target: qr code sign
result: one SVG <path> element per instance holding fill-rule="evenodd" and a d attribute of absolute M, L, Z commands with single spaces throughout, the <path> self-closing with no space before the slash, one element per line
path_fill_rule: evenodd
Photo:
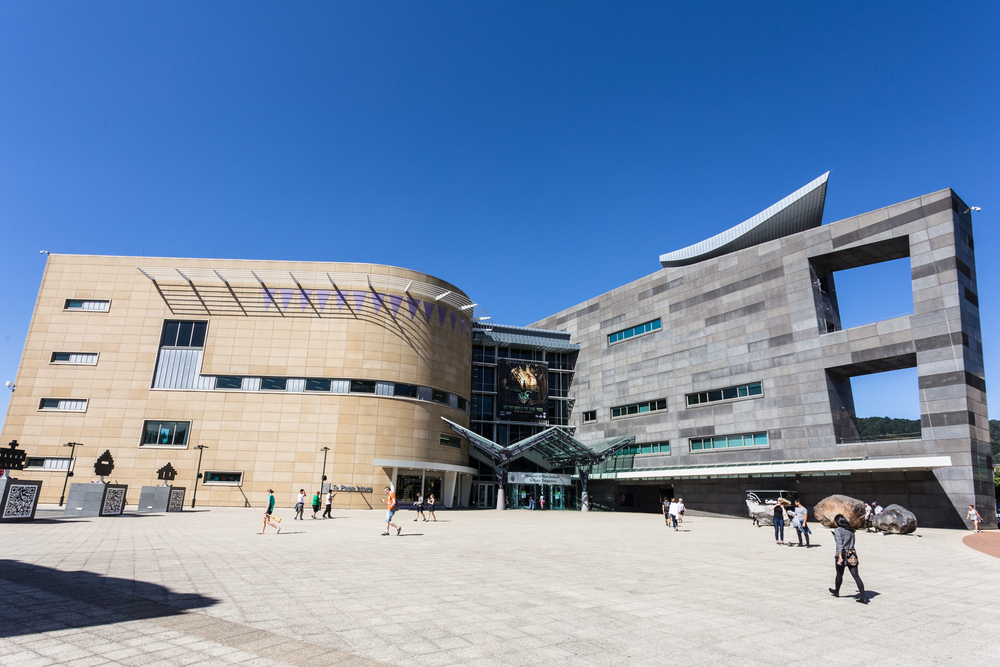
<path fill-rule="evenodd" d="M 6 503 L 3 509 L 3 519 L 27 519 L 31 518 L 35 505 L 38 487 L 34 485 L 19 485 L 13 484 L 9 490 Z"/>
<path fill-rule="evenodd" d="M 182 511 L 185 492 L 185 489 L 171 489 L 169 497 L 169 501 L 167 511 L 174 512 Z"/>
<path fill-rule="evenodd" d="M 119 515 L 123 513 L 125 496 L 125 489 L 121 488 L 113 488 L 107 490 L 104 504 L 101 515 Z"/>

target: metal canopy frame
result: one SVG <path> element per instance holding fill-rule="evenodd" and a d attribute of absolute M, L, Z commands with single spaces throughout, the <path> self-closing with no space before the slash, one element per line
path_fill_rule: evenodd
<path fill-rule="evenodd" d="M 624 447 L 634 444 L 636 437 L 632 435 L 614 438 L 588 445 L 575 439 L 562 427 L 554 426 L 507 446 L 500 445 L 470 430 L 442 417 L 452 430 L 469 440 L 471 444 L 488 457 L 499 467 L 506 468 L 513 459 L 531 450 L 547 460 L 553 468 L 576 466 L 589 467 L 602 462 Z"/>

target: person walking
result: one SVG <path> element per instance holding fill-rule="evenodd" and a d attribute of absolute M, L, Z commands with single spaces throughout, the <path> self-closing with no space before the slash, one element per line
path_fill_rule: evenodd
<path fill-rule="evenodd" d="M 779 498 L 774 506 L 772 523 L 773 523 L 776 544 L 781 545 L 785 544 L 783 535 L 786 515 L 784 507 L 784 500 Z"/>
<path fill-rule="evenodd" d="M 435 507 L 435 497 L 433 493 L 428 497 L 427 504 L 428 506 L 427 511 L 427 515 L 429 518 L 433 518 L 434 522 L 436 522 Z"/>
<path fill-rule="evenodd" d="M 528 509 L 530 510 L 534 510 L 535 508 L 535 502 L 533 494 L 529 494 L 528 499 Z"/>
<path fill-rule="evenodd" d="M 810 547 L 809 537 L 810 531 L 807 525 L 808 512 L 800 500 L 795 499 L 795 508 L 793 512 L 792 524 L 797 533 L 799 547 L 805 546 Z M 805 538 L 805 545 L 803 545 L 803 535 Z"/>
<path fill-rule="evenodd" d="M 827 590 L 835 597 L 839 597 L 839 593 L 842 582 L 845 567 L 850 571 L 859 591 L 859 596 L 856 601 L 864 604 L 868 603 L 863 583 L 858 572 L 859 561 L 855 546 L 855 532 L 850 523 L 842 514 L 837 514 L 834 519 L 837 527 L 834 531 L 836 555 L 835 562 L 836 572 L 835 587 Z"/>
<path fill-rule="evenodd" d="M 316 515 L 320 508 L 320 491 L 316 491 L 312 499 L 312 518 L 314 521 L 317 517 Z"/>
<path fill-rule="evenodd" d="M 295 507 L 295 515 L 292 520 L 302 520 L 303 516 L 305 499 L 305 494 L 304 489 L 300 489 Z"/>
<path fill-rule="evenodd" d="M 980 533 L 982 532 L 979 527 L 980 522 L 982 521 L 982 517 L 973 505 L 969 505 L 966 519 L 973 522 L 974 526 L 974 533 Z"/>
<path fill-rule="evenodd" d="M 540 495 L 539 501 L 540 505 L 540 509 L 544 511 L 545 510 L 546 498 L 544 492 Z"/>
<path fill-rule="evenodd" d="M 669 509 L 671 502 L 669 498 L 665 497 L 662 500 L 662 511 L 664 518 L 665 522 L 665 526 L 669 528 L 670 520 Z"/>
<path fill-rule="evenodd" d="M 678 532 L 678 521 L 680 514 L 680 504 L 672 497 L 668 511 L 674 531 Z"/>
<path fill-rule="evenodd" d="M 267 526 L 270 525 L 276 528 L 276 534 L 280 533 L 280 526 L 273 522 L 271 520 L 275 504 L 275 500 L 272 489 L 268 489 L 268 496 L 266 509 L 264 511 L 263 523 L 261 531 L 257 534 L 263 534 Z"/>
<path fill-rule="evenodd" d="M 381 502 L 387 506 L 385 518 L 386 527 L 383 536 L 389 535 L 389 527 L 396 528 L 396 534 L 401 535 L 401 527 L 391 522 L 394 514 L 395 514 L 397 507 L 396 495 L 389 486 L 385 486 L 384 491 L 387 495 L 387 499 L 381 499 Z"/>
<path fill-rule="evenodd" d="M 678 513 L 679 522 L 682 524 L 684 523 L 684 515 L 686 508 L 684 503 L 683 498 L 679 498 L 678 501 L 679 508 Z"/>
<path fill-rule="evenodd" d="M 870 503 L 865 503 L 865 516 L 864 518 L 866 526 L 866 532 L 873 532 L 873 522 L 872 524 L 874 502 Z"/>
<path fill-rule="evenodd" d="M 326 495 L 325 504 L 325 510 L 321 518 L 332 518 L 331 514 L 333 497 L 337 494 L 331 490 L 333 489 L 329 489 Z"/>
<path fill-rule="evenodd" d="M 425 510 L 425 501 L 421 493 L 418 493 L 418 496 L 414 504 L 414 508 L 419 516 L 413 520 L 416 522 L 419 518 L 423 518 L 425 522 L 427 519 L 424 512 Z"/>

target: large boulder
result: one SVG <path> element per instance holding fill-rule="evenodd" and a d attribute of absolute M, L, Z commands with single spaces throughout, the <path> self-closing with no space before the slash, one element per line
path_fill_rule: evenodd
<path fill-rule="evenodd" d="M 885 533 L 894 534 L 906 534 L 914 532 L 917 527 L 917 520 L 914 514 L 910 511 L 896 504 L 891 504 L 880 513 L 873 518 L 873 525 L 875 529 Z"/>
<path fill-rule="evenodd" d="M 834 518 L 839 514 L 843 514 L 855 529 L 865 528 L 865 505 L 862 501 L 843 495 L 836 494 L 825 498 L 815 505 L 813 512 L 813 518 L 828 528 L 836 528 Z"/>

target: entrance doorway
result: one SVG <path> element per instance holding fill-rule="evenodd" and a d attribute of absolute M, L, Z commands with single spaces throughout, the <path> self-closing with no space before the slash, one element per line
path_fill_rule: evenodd
<path fill-rule="evenodd" d="M 490 509 L 494 509 L 496 505 L 496 501 L 497 495 L 495 483 L 478 483 L 473 486 L 472 505 L 479 508 Z"/>

